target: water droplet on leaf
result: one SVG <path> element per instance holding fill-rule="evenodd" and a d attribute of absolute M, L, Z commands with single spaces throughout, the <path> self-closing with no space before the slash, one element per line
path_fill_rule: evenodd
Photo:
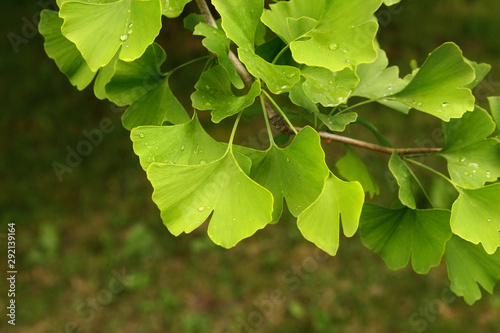
<path fill-rule="evenodd" d="M 122 41 L 126 41 L 128 39 L 128 35 L 124 34 L 125 35 L 120 36 L 120 40 Z"/>
<path fill-rule="evenodd" d="M 202 212 L 204 209 L 204 207 L 200 207 L 199 206 L 198 211 Z"/>
<path fill-rule="evenodd" d="M 144 138 L 145 137 L 144 133 L 139 133 L 140 138 Z"/>
<path fill-rule="evenodd" d="M 442 105 L 442 107 L 448 107 L 450 104 L 448 102 L 444 102 Z"/>
<path fill-rule="evenodd" d="M 329 50 L 336 51 L 338 48 L 338 44 L 334 43 L 332 43 L 333 44 L 330 44 L 329 48 L 331 49 Z"/>

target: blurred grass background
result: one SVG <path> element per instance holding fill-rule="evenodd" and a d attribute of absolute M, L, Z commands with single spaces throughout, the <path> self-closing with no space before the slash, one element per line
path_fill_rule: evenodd
<path fill-rule="evenodd" d="M 0 148 L 0 243 L 5 251 L 7 223 L 16 221 L 18 278 L 16 291 L 17 317 L 15 330 L 8 324 L 4 313 L 0 322 L 0 332 L 349 332 L 500 332 L 500 288 L 469 308 L 461 299 L 450 298 L 445 265 L 433 269 L 427 276 L 419 276 L 407 268 L 396 272 L 389 270 L 379 257 L 362 247 L 358 236 L 342 240 L 338 256 L 325 260 L 300 234 L 293 219 L 286 217 L 230 250 L 225 250 L 212 244 L 203 227 L 189 235 L 174 238 L 162 224 L 158 210 L 151 200 L 152 189 L 133 152 L 128 132 L 121 127 L 120 114 L 109 102 L 96 100 L 90 88 L 80 92 L 73 88 L 43 51 L 43 37 L 33 34 L 14 52 L 6 36 L 10 32 L 23 36 L 41 5 L 30 1 L 4 2 L 0 56 L 1 131 Z M 495 0 L 472 1 L 468 0 L 416 1 L 403 0 L 402 12 L 388 16 L 381 12 L 380 44 L 387 50 L 391 64 L 400 65 L 404 75 L 410 71 L 409 61 L 414 58 L 421 64 L 428 53 L 445 41 L 455 41 L 469 59 L 492 64 L 494 68 L 479 90 L 478 103 L 485 106 L 484 93 L 500 95 L 500 2 Z M 412 111 L 408 117 L 376 106 L 360 109 L 361 116 L 372 121 L 399 147 L 423 145 L 440 123 L 435 118 Z M 202 53 L 200 38 L 190 38 L 190 33 L 182 28 L 182 19 L 167 20 L 158 40 L 168 53 L 165 68 L 171 68 Z M 84 137 L 82 131 L 95 129 L 104 118 L 110 119 L 114 128 L 81 164 L 59 182 L 50 165 L 55 161 L 65 163 L 67 145 L 74 149 Z M 387 157 L 357 150 L 371 165 L 381 188 L 377 202 L 390 203 L 396 195 L 385 178 Z M 196 72 L 184 69 L 171 82 L 180 99 L 188 105 Z M 444 184 L 425 179 L 435 199 L 444 205 L 452 199 Z M 333 143 L 326 147 L 327 155 L 341 157 L 345 148 Z M 6 279 L 1 279 L 0 307 L 6 311 Z M 250 126 L 241 126 L 240 141 L 256 131 Z M 0 258 L 2 270 L 7 264 L 3 252 Z M 212 132 L 215 137 L 225 138 L 227 133 Z M 354 126 L 350 134 L 358 135 Z M 268 300 L 276 302 L 271 308 Z"/>

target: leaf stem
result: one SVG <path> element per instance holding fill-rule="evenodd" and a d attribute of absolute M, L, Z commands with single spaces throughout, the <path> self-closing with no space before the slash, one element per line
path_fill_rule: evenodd
<path fill-rule="evenodd" d="M 275 57 L 272 62 L 272 64 L 274 64 L 278 61 L 282 54 L 288 50 L 289 48 L 289 44 L 287 44 Z"/>
<path fill-rule="evenodd" d="M 346 108 L 341 110 L 340 113 L 343 113 L 350 110 L 360 106 L 374 102 L 376 101 L 372 100 L 366 100 L 362 102 L 361 102 Z"/>
<path fill-rule="evenodd" d="M 229 141 L 228 146 L 230 148 L 228 148 L 232 153 L 232 147 L 236 131 L 237 128 L 241 117 L 243 113 L 243 111 L 240 111 L 238 115 L 233 126 L 233 127 Z"/>
<path fill-rule="evenodd" d="M 209 55 L 206 55 L 195 59 L 193 59 L 174 68 L 168 71 L 165 75 L 170 75 L 179 70 L 183 68 L 201 60 L 208 59 L 213 56 Z"/>
<path fill-rule="evenodd" d="M 274 106 L 278 111 L 283 118 L 291 129 L 292 129 L 295 134 L 299 133 L 298 132 L 286 115 L 279 106 L 265 90 L 262 90 L 263 93 L 267 98 Z"/>
<path fill-rule="evenodd" d="M 264 115 L 264 117 L 268 134 L 269 136 L 270 143 L 271 145 L 274 144 L 274 140 L 270 124 L 269 119 L 266 112 L 266 107 L 264 97 L 261 93 L 260 98 L 261 104 Z"/>
<path fill-rule="evenodd" d="M 439 176 L 444 179 L 448 182 L 459 192 L 460 192 L 456 184 L 450 179 L 441 173 L 432 168 L 425 165 L 421 163 L 410 159 L 406 157 L 403 157 L 405 161 L 407 161 L 427 170 Z"/>
<path fill-rule="evenodd" d="M 419 179 L 410 167 L 407 164 L 407 168 L 414 179 L 418 185 L 420 189 L 424 195 L 429 204 L 430 204 L 431 208 L 434 208 L 434 206 L 428 194 L 424 188 L 422 184 Z M 404 159 L 405 161 L 406 163 L 406 159 Z"/>

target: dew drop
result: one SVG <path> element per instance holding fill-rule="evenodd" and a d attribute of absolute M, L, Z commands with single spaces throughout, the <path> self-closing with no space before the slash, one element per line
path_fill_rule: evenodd
<path fill-rule="evenodd" d="M 122 41 L 126 41 L 128 39 L 128 35 L 124 34 L 125 35 L 120 36 L 120 40 Z"/>
<path fill-rule="evenodd" d="M 437 112 L 440 113 L 443 111 L 440 109 L 438 109 Z"/>
<path fill-rule="evenodd" d="M 348 52 L 347 48 L 346 50 L 345 48 L 342 52 L 345 54 L 349 53 Z"/>
<path fill-rule="evenodd" d="M 209 210 L 212 208 L 209 206 L 207 206 L 206 209 Z"/>
<path fill-rule="evenodd" d="M 469 166 L 476 168 L 477 168 L 480 166 L 476 163 L 470 163 Z"/>
<path fill-rule="evenodd" d="M 344 62 L 347 64 L 351 63 L 350 62 L 350 60 L 348 59 Z"/>
<path fill-rule="evenodd" d="M 467 162 L 466 161 L 466 159 L 467 158 L 464 157 L 460 158 L 460 162 L 463 163 Z"/>
<path fill-rule="evenodd" d="M 467 176 L 470 174 L 468 172 L 464 172 L 464 175 Z"/>
<path fill-rule="evenodd" d="M 144 138 L 145 137 L 144 133 L 139 133 L 140 138 Z"/>
<path fill-rule="evenodd" d="M 417 106 L 422 107 L 423 105 L 423 103 L 419 102 L 417 105 Z"/>
<path fill-rule="evenodd" d="M 130 28 L 132 28 L 133 24 L 134 23 L 131 23 L 127 26 Z"/>
<path fill-rule="evenodd" d="M 207 85 L 205 87 L 207 90 L 211 88 L 209 87 L 211 86 Z"/>
<path fill-rule="evenodd" d="M 417 101 L 413 101 L 412 104 L 413 105 L 417 105 L 418 104 Z"/>
<path fill-rule="evenodd" d="M 336 51 L 338 48 L 338 44 L 334 43 L 332 43 L 333 44 L 330 44 L 329 48 L 331 49 L 329 50 Z"/>
<path fill-rule="evenodd" d="M 444 102 L 442 105 L 442 107 L 448 107 L 450 104 L 448 102 Z"/>
<path fill-rule="evenodd" d="M 488 222 L 491 222 L 491 219 L 488 219 Z"/>
<path fill-rule="evenodd" d="M 491 177 L 491 172 L 487 171 L 485 175 L 486 177 L 486 178 L 490 179 Z"/>
<path fill-rule="evenodd" d="M 476 173 L 477 170 L 474 170 L 471 172 Z"/>
<path fill-rule="evenodd" d="M 126 12 L 130 13 L 132 11 L 130 9 Z"/>
<path fill-rule="evenodd" d="M 199 206 L 198 211 L 202 212 L 204 209 L 204 207 L 200 207 Z"/>
<path fill-rule="evenodd" d="M 233 218 L 233 221 L 236 221 L 236 218 Z"/>
<path fill-rule="evenodd" d="M 292 78 L 295 76 L 295 73 L 290 73 L 286 76 L 291 79 Z"/>
<path fill-rule="evenodd" d="M 133 30 L 131 29 L 129 30 L 128 31 L 127 33 L 129 34 L 129 35 L 133 33 Z"/>
<path fill-rule="evenodd" d="M 387 88 L 387 90 L 392 91 L 393 90 L 393 86 L 391 85 L 390 84 Z"/>
<path fill-rule="evenodd" d="M 201 160 L 199 164 L 205 164 L 207 163 L 203 160 Z"/>
<path fill-rule="evenodd" d="M 287 156 L 286 161 L 286 162 L 290 162 L 290 160 Z"/>
<path fill-rule="evenodd" d="M 183 144 L 180 148 L 181 151 L 184 151 L 185 150 L 185 146 Z"/>

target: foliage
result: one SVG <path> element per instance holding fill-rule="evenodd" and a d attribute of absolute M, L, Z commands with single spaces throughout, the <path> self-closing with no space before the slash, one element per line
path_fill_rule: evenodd
<path fill-rule="evenodd" d="M 480 298 L 478 282 L 490 293 L 500 277 L 498 268 L 500 216 L 499 212 L 500 142 L 494 134 L 499 122 L 500 104 L 497 97 L 490 98 L 491 115 L 477 105 L 471 91 L 488 72 L 490 66 L 469 61 L 455 43 L 445 43 L 431 52 L 423 64 L 401 79 L 398 67 L 388 67 L 387 55 L 377 44 L 378 24 L 374 14 L 383 3 L 389 6 L 400 1 L 364 0 L 278 1 L 265 9 L 264 0 L 213 0 L 212 4 L 221 17 L 220 26 L 216 25 L 201 1 L 197 1 L 206 22 L 198 15 L 187 16 L 186 26 L 202 39 L 210 55 L 187 62 L 207 61 L 191 96 L 193 111 L 191 117 L 170 89 L 170 78 L 180 67 L 162 73 L 161 66 L 167 55 L 154 41 L 161 28 L 162 16 L 178 17 L 189 0 L 61 1 L 59 12 L 43 10 L 39 28 L 45 39 L 45 50 L 77 89 L 83 89 L 93 81 L 96 97 L 129 107 L 122 117 L 124 127 L 130 130 L 134 149 L 154 189 L 153 200 L 160 210 L 164 223 L 172 234 L 189 233 L 210 219 L 208 233 L 213 242 L 228 249 L 281 217 L 284 200 L 304 237 L 331 255 L 335 255 L 339 245 L 340 221 L 347 237 L 354 235 L 359 227 L 363 244 L 383 258 L 392 270 L 406 266 L 411 256 L 414 271 L 424 274 L 439 263 L 445 253 L 452 290 L 471 304 Z M 429 114 L 441 120 L 445 142 L 443 150 L 409 149 L 391 149 L 391 144 L 372 124 L 358 118 L 357 108 L 372 101 L 406 115 L 412 109 Z M 379 190 L 363 160 L 351 149 L 336 165 L 343 182 L 326 165 L 321 139 L 336 140 L 392 154 L 388 167 L 400 188 L 395 210 L 364 203 L 364 193 L 377 194 Z M 242 114 L 251 116 L 260 104 L 271 144 L 267 150 L 259 151 L 235 144 L 234 139 Z M 410 164 L 424 168 L 447 180 L 457 190 L 458 196 L 450 210 L 435 209 Z M 234 126 L 228 143 L 217 142 L 206 133 L 196 114 L 200 111 L 210 111 L 213 124 L 234 116 Z M 355 121 L 373 132 L 382 146 L 349 139 L 331 134 L 347 131 Z M 445 157 L 448 166 L 449 177 L 416 160 L 421 155 Z M 295 136 L 287 147 L 280 146 L 273 130 Z M 421 191 L 429 202 L 420 202 L 415 194 Z M 461 256 L 468 260 L 457 264 Z"/>

